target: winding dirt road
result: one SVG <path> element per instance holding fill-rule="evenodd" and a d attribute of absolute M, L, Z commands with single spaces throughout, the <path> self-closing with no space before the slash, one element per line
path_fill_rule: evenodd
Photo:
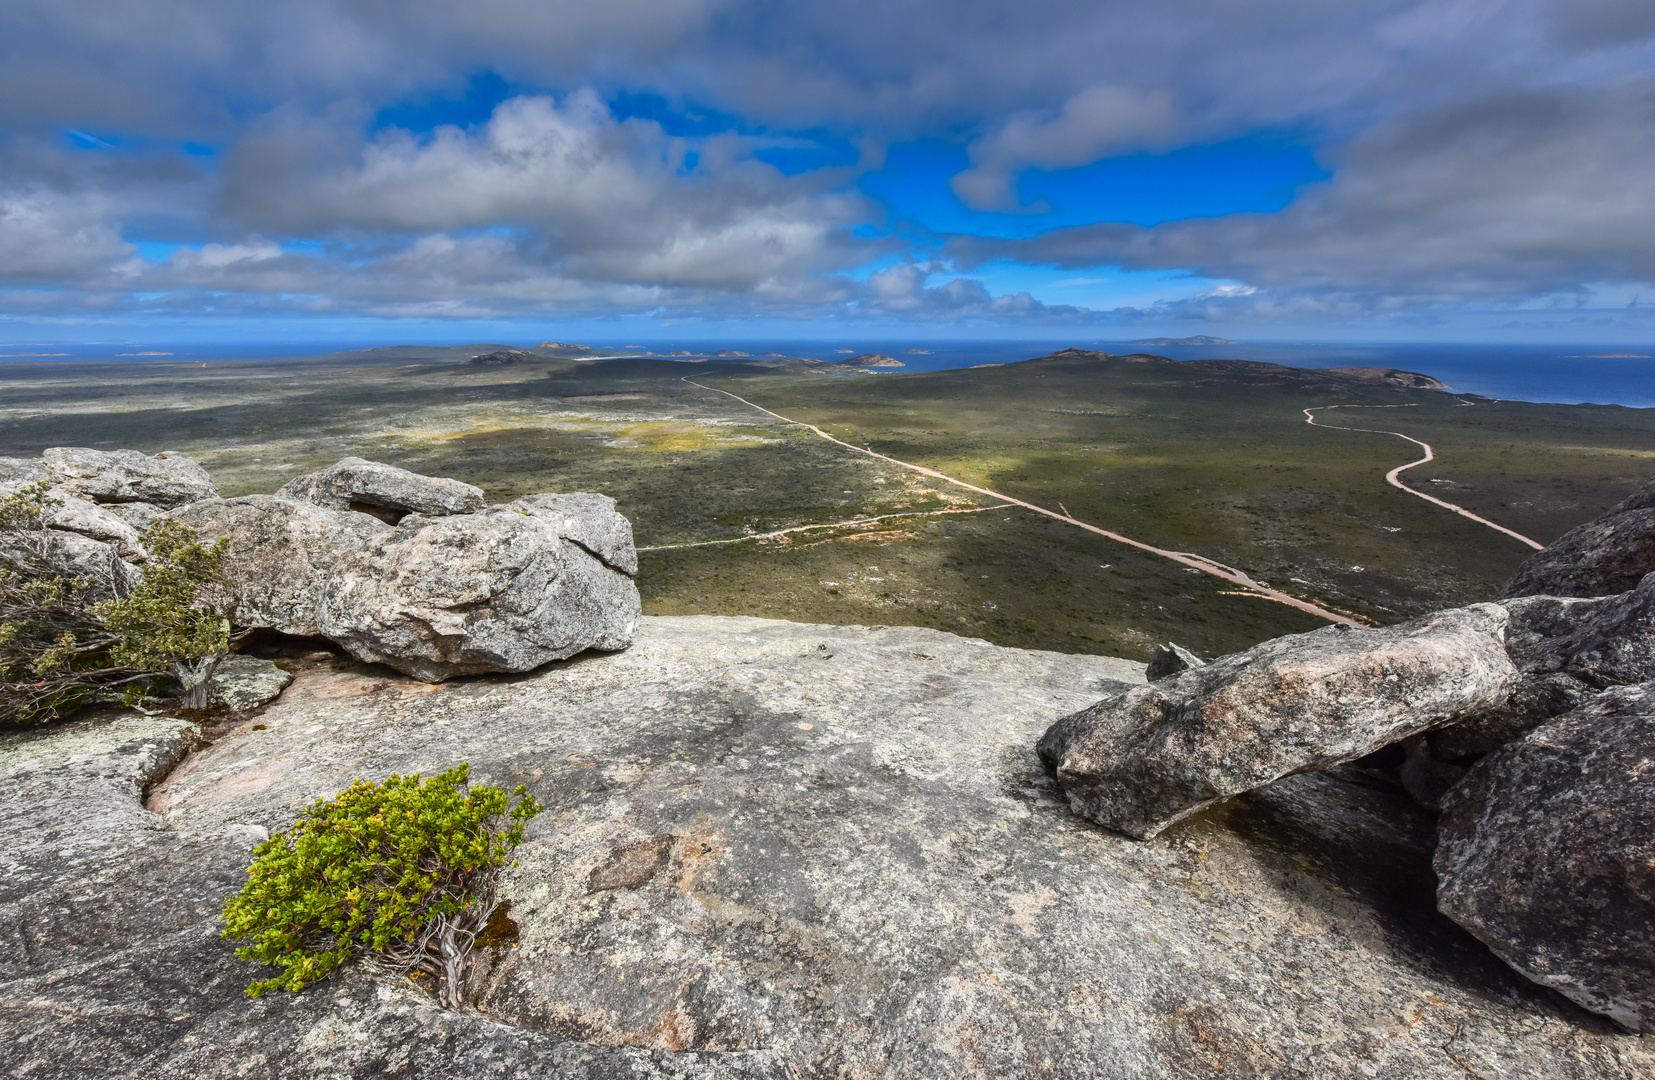
<path fill-rule="evenodd" d="M 1537 550 L 1542 549 L 1543 545 L 1524 535 L 1473 513 L 1461 507 L 1408 486 L 1401 481 L 1400 473 L 1436 459 L 1430 444 L 1399 432 L 1349 427 L 1318 423 L 1314 415 L 1315 411 L 1339 408 L 1392 408 L 1415 407 L 1410 405 L 1352 406 L 1334 405 L 1304 409 L 1309 424 L 1321 428 L 1392 435 L 1415 444 L 1423 449 L 1425 456 L 1390 470 L 1385 477 L 1386 482 L 1403 491 L 1493 529 Z"/>
<path fill-rule="evenodd" d="M 841 440 L 813 425 L 784 416 L 732 393 L 695 382 L 692 376 L 685 376 L 682 380 L 699 388 L 721 394 L 787 424 L 797 425 L 836 445 L 888 463 L 1065 523 L 1213 576 L 1240 587 L 1249 594 L 1290 606 L 1331 622 L 1352 625 L 1361 625 L 1357 620 L 1328 610 L 1255 581 L 1244 572 L 1195 554 L 1163 549 L 1031 503 L 951 477 L 931 468 L 899 460 Z"/>

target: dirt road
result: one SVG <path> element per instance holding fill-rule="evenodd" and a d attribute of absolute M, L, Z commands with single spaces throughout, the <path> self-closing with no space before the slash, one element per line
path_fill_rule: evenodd
<path fill-rule="evenodd" d="M 785 423 L 797 425 L 838 446 L 1006 503 L 1017 506 L 1109 539 L 1176 562 L 1238 586 L 1249 594 L 1293 607 L 1334 623 L 1360 625 L 1358 620 L 1328 610 L 1255 581 L 1244 572 L 1199 555 L 1163 549 L 1040 506 L 951 477 L 936 470 L 890 457 L 836 438 L 816 426 L 789 418 L 732 393 L 696 382 L 687 375 L 682 381 L 725 396 Z"/>
<path fill-rule="evenodd" d="M 1394 468 L 1385 475 L 1386 482 L 1401 490 L 1495 530 L 1537 550 L 1542 549 L 1543 545 L 1520 533 L 1482 517 L 1456 505 L 1408 486 L 1400 480 L 1401 473 L 1435 459 L 1433 448 L 1427 443 L 1399 432 L 1351 427 L 1318 423 L 1314 415 L 1315 411 L 1339 408 L 1404 408 L 1412 405 L 1358 406 L 1331 405 L 1303 410 L 1310 425 L 1328 429 L 1388 434 L 1416 444 L 1424 450 L 1425 456 L 1417 460 Z"/>

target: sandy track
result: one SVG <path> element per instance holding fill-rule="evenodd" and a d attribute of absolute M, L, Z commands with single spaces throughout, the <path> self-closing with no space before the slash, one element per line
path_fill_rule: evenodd
<path fill-rule="evenodd" d="M 722 545 L 769 539 L 806 531 L 834 529 L 866 525 L 894 518 L 939 516 L 953 514 L 966 514 L 1013 508 L 1010 502 L 995 506 L 958 508 L 924 511 L 907 511 L 875 516 L 858 518 L 832 523 L 796 526 L 768 532 L 711 540 L 641 547 L 635 548 L 639 552 L 673 550 L 705 546 Z"/>
<path fill-rule="evenodd" d="M 1408 486 L 1400 480 L 1401 473 L 1435 459 L 1433 448 L 1427 443 L 1399 432 L 1351 427 L 1318 423 L 1314 415 L 1315 409 L 1356 408 L 1391 408 L 1414 407 L 1410 405 L 1356 406 L 1330 405 L 1303 410 L 1310 425 L 1328 429 L 1387 434 L 1406 440 L 1422 448 L 1425 455 L 1417 460 L 1394 468 L 1385 475 L 1385 482 L 1403 491 L 1493 529 L 1537 550 L 1542 549 L 1543 545 L 1524 535 L 1469 511 L 1464 508 Z"/>
<path fill-rule="evenodd" d="M 695 382 L 692 376 L 685 376 L 682 381 L 728 397 L 787 424 L 797 425 L 838 446 L 1003 502 L 1017 506 L 1216 577 L 1244 589 L 1250 594 L 1290 606 L 1335 623 L 1360 625 L 1356 619 L 1333 612 L 1255 581 L 1244 572 L 1199 555 L 1163 549 L 1080 520 L 1068 515 L 954 478 L 931 468 L 903 461 L 839 439 L 813 425 L 784 416 L 732 393 Z"/>

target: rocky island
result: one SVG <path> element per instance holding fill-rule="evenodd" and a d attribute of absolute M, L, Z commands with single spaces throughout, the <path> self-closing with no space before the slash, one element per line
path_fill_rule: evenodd
<path fill-rule="evenodd" d="M 256 630 L 214 687 L 221 704 L 209 715 L 107 709 L 0 736 L 0 904 L 9 943 L 0 980 L 0 1058 L 12 1076 L 1140 1077 L 1655 1077 L 1652 911 L 1655 591 L 1654 485 L 1531 557 L 1496 601 L 1437 612 L 1389 628 L 1328 627 L 1208 661 L 1168 644 L 1151 663 L 1022 649 L 915 627 L 827 626 L 728 616 L 640 617 L 631 526 L 601 494 L 538 494 L 494 505 L 474 486 L 351 457 L 264 494 L 222 500 L 206 471 L 182 456 L 69 449 L 0 462 L 0 484 L 49 483 L 61 502 L 48 527 L 65 559 L 144 574 L 141 522 L 161 515 L 228 542 L 234 623 Z M 219 912 L 245 879 L 251 849 L 357 779 L 436 772 L 464 761 L 481 782 L 528 788 L 543 806 L 505 876 L 464 1008 L 443 1010 L 422 986 L 359 963 L 296 994 L 242 995 L 258 971 L 220 937 Z"/>

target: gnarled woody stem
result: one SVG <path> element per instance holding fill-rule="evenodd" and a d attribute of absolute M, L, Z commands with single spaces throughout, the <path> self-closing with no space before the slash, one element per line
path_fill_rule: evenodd
<path fill-rule="evenodd" d="M 496 871 L 486 871 L 477 891 L 461 912 L 454 916 L 436 915 L 429 919 L 413 939 L 390 943 L 377 959 L 384 965 L 404 974 L 420 971 L 433 976 L 438 1003 L 446 1009 L 466 1011 L 471 994 L 473 943 L 498 905 Z"/>

